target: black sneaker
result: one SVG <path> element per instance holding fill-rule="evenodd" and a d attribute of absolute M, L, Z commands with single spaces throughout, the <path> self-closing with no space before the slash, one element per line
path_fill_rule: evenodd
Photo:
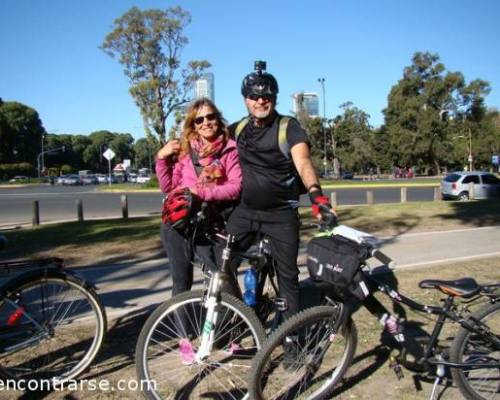
<path fill-rule="evenodd" d="M 286 337 L 283 346 L 284 350 L 283 361 L 283 368 L 287 371 L 293 371 L 299 369 L 302 365 L 300 347 L 296 339 L 288 337 Z"/>

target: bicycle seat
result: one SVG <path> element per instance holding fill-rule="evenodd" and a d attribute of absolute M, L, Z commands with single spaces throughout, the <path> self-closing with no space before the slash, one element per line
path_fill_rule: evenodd
<path fill-rule="evenodd" d="M 461 279 L 452 281 L 436 280 L 431 279 L 429 280 L 424 280 L 419 283 L 419 288 L 435 288 L 448 295 L 466 298 L 469 298 L 479 293 L 481 288 L 473 278 L 463 278 Z"/>

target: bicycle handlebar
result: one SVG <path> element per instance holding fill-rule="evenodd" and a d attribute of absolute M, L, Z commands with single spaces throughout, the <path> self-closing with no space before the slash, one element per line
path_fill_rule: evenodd
<path fill-rule="evenodd" d="M 322 225 L 323 225 L 328 228 L 333 228 L 337 226 L 338 224 L 338 220 L 337 216 L 333 213 L 331 208 L 323 204 L 319 204 L 318 206 L 320 210 L 324 212 L 325 213 L 321 215 L 324 220 Z"/>
<path fill-rule="evenodd" d="M 394 268 L 395 266 L 395 262 L 389 257 L 378 249 L 374 249 L 371 253 L 372 257 L 376 258 L 378 260 L 389 267 L 390 268 Z"/>

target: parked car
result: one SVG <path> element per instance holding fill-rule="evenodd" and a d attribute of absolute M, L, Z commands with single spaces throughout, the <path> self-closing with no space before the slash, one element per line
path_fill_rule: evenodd
<path fill-rule="evenodd" d="M 98 184 L 99 182 L 96 176 L 92 174 L 93 175 L 88 175 L 80 176 L 80 178 L 81 184 L 85 185 Z"/>
<path fill-rule="evenodd" d="M 62 185 L 80 185 L 81 183 L 80 177 L 81 176 L 72 174 L 73 175 L 68 175 L 64 177 Z"/>
<path fill-rule="evenodd" d="M 472 182 L 474 190 L 474 199 L 480 199 L 491 198 L 496 196 L 500 196 L 500 180 L 494 175 L 487 172 L 476 171 L 464 172 L 460 171 L 458 172 L 454 172 L 448 175 L 442 180 L 441 185 L 442 198 L 445 200 L 449 199 L 454 200 L 467 200 L 471 197 L 469 191 L 469 186 Z"/>
<path fill-rule="evenodd" d="M 65 179 L 67 175 L 61 175 L 57 177 L 56 176 L 55 183 L 57 185 L 63 185 L 64 183 L 64 179 Z"/>
<path fill-rule="evenodd" d="M 343 180 L 344 179 L 353 179 L 354 177 L 354 176 L 353 172 L 347 171 L 344 171 L 341 175 Z"/>
<path fill-rule="evenodd" d="M 133 183 L 137 183 L 137 179 L 138 175 L 135 173 L 129 173 L 127 178 L 128 182 Z"/>
<path fill-rule="evenodd" d="M 95 175 L 98 181 L 98 183 L 107 183 L 108 181 L 108 176 L 104 174 L 97 174 Z"/>
<path fill-rule="evenodd" d="M 25 176 L 14 176 L 13 178 L 8 181 L 11 183 L 16 183 L 29 181 L 29 177 Z"/>
<path fill-rule="evenodd" d="M 149 175 L 141 174 L 137 176 L 137 183 L 139 183 L 141 184 L 149 182 L 151 180 L 151 176 Z"/>

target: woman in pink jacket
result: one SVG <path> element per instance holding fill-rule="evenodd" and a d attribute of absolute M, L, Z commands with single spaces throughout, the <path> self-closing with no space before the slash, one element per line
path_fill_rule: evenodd
<path fill-rule="evenodd" d="M 188 108 L 181 138 L 170 140 L 157 152 L 156 172 L 162 192 L 168 194 L 185 187 L 196 197 L 205 202 L 222 202 L 234 201 L 238 199 L 241 191 L 241 182 L 242 178 L 236 144 L 229 136 L 225 121 L 216 106 L 209 99 L 200 99 L 193 102 Z M 162 224 L 161 234 L 163 246 L 170 260 L 173 284 L 172 296 L 190 290 L 193 282 L 193 251 L 190 247 L 190 238 L 185 231 L 175 228 L 168 224 Z M 198 239 L 195 244 L 195 253 L 199 256 L 213 268 L 215 259 L 213 246 Z"/>

